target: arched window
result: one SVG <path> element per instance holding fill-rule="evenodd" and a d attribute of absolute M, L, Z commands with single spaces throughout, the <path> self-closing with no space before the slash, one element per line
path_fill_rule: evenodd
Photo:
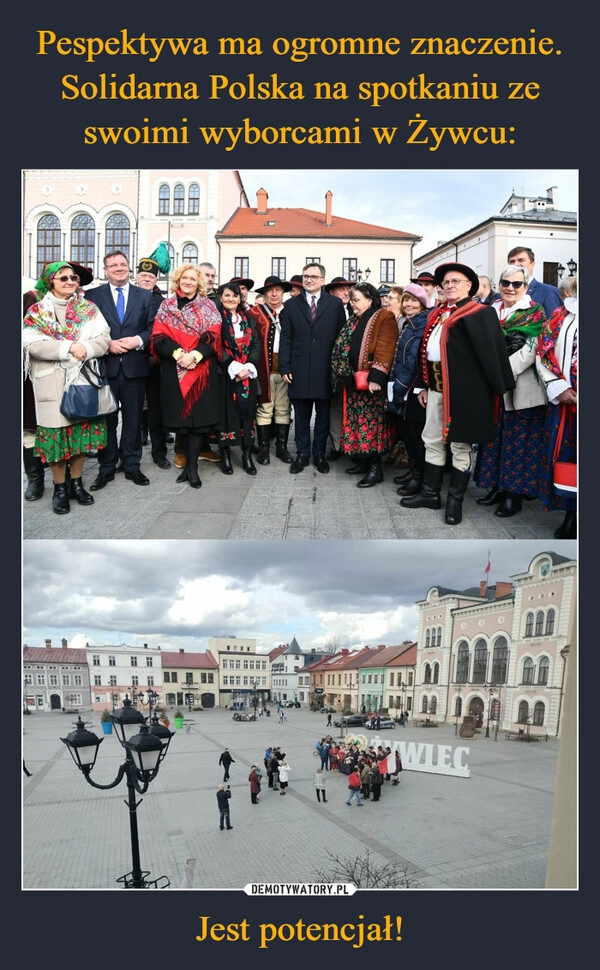
<path fill-rule="evenodd" d="M 506 681 L 507 671 L 508 643 L 506 637 L 500 636 L 495 641 L 493 647 L 491 681 L 496 684 L 504 684 Z"/>
<path fill-rule="evenodd" d="M 169 214 L 170 210 L 170 190 L 167 184 L 162 184 L 159 189 L 159 205 L 158 214 L 161 215 Z"/>
<path fill-rule="evenodd" d="M 430 706 L 430 710 L 429 708 L 431 714 L 436 714 L 437 710 L 437 697 L 436 698 L 435 696 L 431 698 Z"/>
<path fill-rule="evenodd" d="M 456 683 L 466 684 L 468 680 L 469 666 L 469 652 L 468 643 L 465 641 L 461 641 L 458 647 L 457 655 L 456 674 Z"/>
<path fill-rule="evenodd" d="M 520 701 L 518 709 L 518 718 L 517 716 L 518 723 L 526 724 L 529 719 L 529 706 L 527 701 Z"/>
<path fill-rule="evenodd" d="M 426 634 L 425 647 L 430 647 L 431 645 L 431 633 L 430 629 L 426 629 Z"/>
<path fill-rule="evenodd" d="M 428 713 L 428 698 L 424 695 L 422 702 L 422 713 Z"/>
<path fill-rule="evenodd" d="M 535 636 L 543 636 L 544 616 L 543 611 L 539 610 L 536 615 L 535 628 Z"/>
<path fill-rule="evenodd" d="M 523 673 L 522 682 L 525 684 L 534 684 L 534 674 L 535 670 L 533 660 L 530 658 L 526 658 L 523 664 Z"/>
<path fill-rule="evenodd" d="M 424 674 L 424 682 L 427 683 L 431 683 L 431 679 L 432 675 L 430 663 L 425 665 Z"/>
<path fill-rule="evenodd" d="M 462 714 L 462 697 L 458 696 L 455 699 L 455 706 L 454 715 L 459 718 Z"/>
<path fill-rule="evenodd" d="M 129 220 L 124 214 L 115 214 L 110 216 L 106 223 L 106 236 L 105 243 L 107 252 L 118 250 L 122 251 L 130 262 L 131 257 L 130 250 L 130 225 Z"/>
<path fill-rule="evenodd" d="M 550 608 L 546 616 L 546 620 L 545 635 L 551 635 L 554 633 L 555 615 L 555 610 Z"/>
<path fill-rule="evenodd" d="M 191 215 L 199 215 L 199 210 L 200 190 L 198 184 L 194 183 L 189 186 L 188 193 L 188 213 Z"/>
<path fill-rule="evenodd" d="M 525 637 L 529 637 L 533 636 L 533 628 L 534 616 L 532 612 L 528 612 L 526 616 L 525 621 Z"/>
<path fill-rule="evenodd" d="M 37 227 L 37 276 L 40 276 L 44 265 L 49 262 L 53 262 L 58 261 L 61 257 L 61 242 L 60 223 L 58 218 L 53 215 L 45 215 L 39 221 Z"/>
<path fill-rule="evenodd" d="M 533 716 L 533 724 L 539 726 L 543 726 L 544 722 L 545 712 L 545 704 L 541 701 L 537 701 L 534 707 Z"/>
<path fill-rule="evenodd" d="M 93 218 L 87 214 L 80 214 L 73 219 L 71 223 L 71 234 L 70 257 L 73 261 L 88 267 L 93 267 L 95 262 L 95 223 Z"/>
<path fill-rule="evenodd" d="M 185 211 L 185 190 L 183 184 L 177 184 L 174 188 L 174 194 L 173 215 L 182 215 Z"/>
<path fill-rule="evenodd" d="M 192 244 L 187 244 L 183 247 L 182 254 L 183 263 L 192 264 L 194 265 L 198 263 L 198 250 L 196 245 Z"/>
<path fill-rule="evenodd" d="M 542 684 L 544 685 L 548 684 L 549 670 L 550 663 L 548 657 L 542 657 L 539 662 L 538 669 L 538 684 Z"/>
<path fill-rule="evenodd" d="M 438 663 L 435 663 L 433 667 L 433 683 L 436 684 L 439 682 L 439 673 L 440 667 Z"/>
<path fill-rule="evenodd" d="M 478 684 L 482 684 L 486 682 L 487 661 L 487 645 L 484 639 L 480 639 L 476 641 L 474 649 L 474 661 L 472 682 Z"/>

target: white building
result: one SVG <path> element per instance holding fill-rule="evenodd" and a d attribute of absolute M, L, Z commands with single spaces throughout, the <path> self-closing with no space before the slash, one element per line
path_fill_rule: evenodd
<path fill-rule="evenodd" d="M 209 638 L 208 652 L 219 662 L 219 707 L 223 708 L 261 706 L 269 696 L 271 685 L 270 664 L 267 656 L 256 653 L 256 639 L 224 635 Z"/>
<path fill-rule="evenodd" d="M 92 709 L 99 710 L 120 706 L 126 694 L 131 698 L 139 694 L 145 695 L 134 704 L 142 711 L 147 699 L 148 687 L 159 695 L 156 703 L 163 704 L 163 682 L 162 659 L 160 647 L 154 647 L 144 642 L 142 648 L 125 644 L 92 646 L 87 642 L 85 648 L 89 668 Z"/>

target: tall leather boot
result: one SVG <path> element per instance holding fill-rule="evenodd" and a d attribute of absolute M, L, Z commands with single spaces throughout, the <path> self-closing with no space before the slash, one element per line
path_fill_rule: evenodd
<path fill-rule="evenodd" d="M 562 524 L 554 531 L 554 537 L 560 539 L 573 539 L 577 538 L 577 513 L 573 510 L 565 512 L 565 517 Z"/>
<path fill-rule="evenodd" d="M 258 425 L 257 423 L 256 428 L 258 445 L 257 456 L 257 460 L 259 464 L 264 465 L 270 464 L 270 429 L 268 425 Z"/>
<path fill-rule="evenodd" d="M 423 479 L 423 468 L 418 468 L 414 467 L 412 473 L 397 489 L 397 494 L 404 496 L 408 496 L 418 494 L 421 490 Z"/>
<path fill-rule="evenodd" d="M 34 501 L 39 499 L 43 496 L 44 488 L 44 466 L 40 459 L 34 455 L 34 448 L 25 448 L 23 451 L 23 463 L 28 482 L 24 497 L 28 501 Z"/>
<path fill-rule="evenodd" d="M 402 485 L 406 484 L 413 474 L 414 464 L 414 460 L 409 458 L 408 467 L 402 471 L 399 475 L 395 476 L 393 480 L 394 484 L 398 485 Z"/>
<path fill-rule="evenodd" d="M 187 465 L 186 469 L 188 482 L 191 487 L 198 490 L 202 484 L 198 472 L 198 459 L 203 440 L 203 436 L 197 433 L 189 432 L 187 436 Z"/>
<path fill-rule="evenodd" d="M 423 477 L 423 484 L 420 492 L 413 496 L 408 496 L 401 499 L 400 505 L 407 508 L 416 508 L 441 509 L 441 498 L 440 494 L 443 480 L 444 466 L 433 465 L 426 462 L 424 466 Z"/>
<path fill-rule="evenodd" d="M 219 451 L 220 454 L 221 470 L 225 475 L 233 475 L 233 469 L 231 461 L 231 455 L 229 446 L 220 446 Z"/>
<path fill-rule="evenodd" d="M 188 435 L 178 432 L 175 445 L 176 449 L 180 449 L 176 453 L 176 458 L 175 463 L 177 468 L 181 466 L 182 470 L 175 480 L 178 483 L 188 482 L 188 476 L 187 465 L 188 461 L 187 454 L 187 441 Z M 183 464 L 178 464 L 177 459 L 178 454 L 183 460 Z"/>
<path fill-rule="evenodd" d="M 349 468 L 345 469 L 345 473 L 350 475 L 357 474 L 363 475 L 368 472 L 369 464 L 369 456 L 353 455 L 352 454 L 351 459 L 353 463 Z"/>
<path fill-rule="evenodd" d="M 287 449 L 287 445 L 290 427 L 289 423 L 288 425 L 275 424 L 276 446 L 276 457 L 284 463 L 289 464 L 293 463 L 293 458 Z"/>
<path fill-rule="evenodd" d="M 362 488 L 366 488 L 375 486 L 383 481 L 383 475 L 381 455 L 379 454 L 374 454 L 370 456 L 367 474 L 362 479 L 357 482 L 357 487 Z"/>
<path fill-rule="evenodd" d="M 462 520 L 462 507 L 464 495 L 470 478 L 470 472 L 466 472 L 452 467 L 445 512 L 445 520 L 446 524 L 454 525 L 459 524 Z"/>
<path fill-rule="evenodd" d="M 251 453 L 251 449 L 242 447 L 242 466 L 245 472 L 250 475 L 256 475 L 257 471 L 253 463 Z"/>
<path fill-rule="evenodd" d="M 54 485 L 53 502 L 53 511 L 57 514 L 65 514 L 70 512 L 70 507 L 68 489 L 68 484 L 66 482 Z"/>

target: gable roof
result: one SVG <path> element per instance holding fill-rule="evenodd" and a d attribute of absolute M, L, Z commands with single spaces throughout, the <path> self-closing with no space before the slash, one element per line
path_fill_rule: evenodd
<path fill-rule="evenodd" d="M 382 227 L 332 215 L 331 224 L 327 224 L 325 213 L 303 208 L 270 208 L 265 212 L 260 212 L 253 208 L 241 207 L 235 211 L 222 230 L 215 234 L 215 239 L 238 238 L 313 238 L 321 240 L 345 238 L 418 242 L 422 237 L 413 233 Z"/>
<path fill-rule="evenodd" d="M 36 648 L 25 645 L 23 648 L 23 661 L 26 663 L 48 663 L 65 664 L 70 663 L 87 665 L 87 654 L 85 649 L 69 648 L 63 647 L 59 648 L 45 647 Z"/>
<path fill-rule="evenodd" d="M 220 666 L 213 656 L 208 652 L 201 652 L 187 653 L 182 650 L 177 652 L 162 652 L 162 667 L 182 668 L 191 669 L 198 669 L 203 668 L 216 669 Z"/>

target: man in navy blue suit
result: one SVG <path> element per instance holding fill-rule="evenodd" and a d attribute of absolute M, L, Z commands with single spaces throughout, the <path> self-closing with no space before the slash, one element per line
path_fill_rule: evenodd
<path fill-rule="evenodd" d="M 111 331 L 111 341 L 106 358 L 107 374 L 121 413 L 121 429 L 120 454 L 126 478 L 141 486 L 149 484 L 149 480 L 140 470 L 142 451 L 141 426 L 146 383 L 150 372 L 149 355 L 149 340 L 158 305 L 150 291 L 131 285 L 128 259 L 123 252 L 116 250 L 104 256 L 104 269 L 108 283 L 86 291 L 86 298 L 97 305 L 108 323 Z M 118 410 L 107 417 L 108 438 L 106 447 L 98 451 L 99 473 L 89 489 L 95 492 L 114 480 L 119 454 L 117 438 Z"/>
<path fill-rule="evenodd" d="M 548 318 L 556 308 L 562 306 L 563 302 L 557 287 L 540 282 L 534 278 L 535 254 L 530 248 L 518 246 L 508 252 L 507 263 L 524 267 L 529 273 L 530 281 L 526 292 L 534 302 L 543 306 Z"/>
<path fill-rule="evenodd" d="M 331 393 L 331 352 L 339 331 L 346 321 L 343 300 L 329 294 L 324 288 L 325 266 L 313 262 L 303 268 L 303 292 L 285 302 L 280 316 L 281 330 L 279 353 L 279 366 L 281 375 L 288 386 L 288 397 L 294 408 L 296 449 L 298 453 L 290 468 L 292 475 L 301 472 L 309 463 L 311 450 L 310 425 L 313 409 L 315 413 L 312 451 L 315 468 L 321 473 L 329 473 L 329 467 L 325 455 L 329 430 L 329 417 Z"/>

